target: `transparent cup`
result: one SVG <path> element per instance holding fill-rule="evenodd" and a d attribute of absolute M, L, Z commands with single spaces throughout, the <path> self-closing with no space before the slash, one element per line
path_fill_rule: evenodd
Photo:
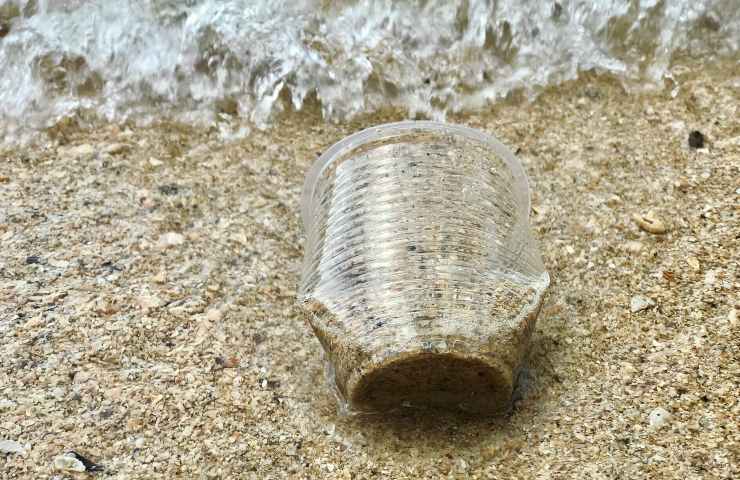
<path fill-rule="evenodd" d="M 307 320 L 325 350 L 327 375 L 344 412 L 382 412 L 401 407 L 437 407 L 493 414 L 508 411 L 516 380 L 549 280 L 528 224 L 530 205 L 528 181 L 521 164 L 508 149 L 489 135 L 461 126 L 425 121 L 392 123 L 361 131 L 335 144 L 318 159 L 307 174 L 302 197 L 302 218 L 307 236 L 299 299 L 305 308 Z"/>

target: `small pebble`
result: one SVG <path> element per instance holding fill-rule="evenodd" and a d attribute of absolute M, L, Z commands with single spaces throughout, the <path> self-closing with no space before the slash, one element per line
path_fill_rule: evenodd
<path fill-rule="evenodd" d="M 153 167 L 157 167 L 163 165 L 164 162 L 163 162 L 160 160 L 153 157 L 152 156 L 149 160 L 149 164 Z"/>
<path fill-rule="evenodd" d="M 705 273 L 704 282 L 705 286 L 709 287 L 713 287 L 715 284 L 717 280 L 717 272 L 714 270 L 710 270 Z"/>
<path fill-rule="evenodd" d="M 235 368 L 239 366 L 240 362 L 238 357 L 234 356 L 224 357 L 220 356 L 216 358 L 216 363 L 223 368 Z"/>
<path fill-rule="evenodd" d="M 647 297 L 636 295 L 631 298 L 630 303 L 630 309 L 632 313 L 636 313 L 640 311 L 645 310 L 656 305 L 655 301 Z"/>
<path fill-rule="evenodd" d="M 153 199 L 149 197 L 145 197 L 140 202 L 142 207 L 150 210 L 156 207 L 156 203 Z"/>
<path fill-rule="evenodd" d="M 185 242 L 185 238 L 182 234 L 175 232 L 168 232 L 161 235 L 158 242 L 161 247 L 166 248 L 183 244 Z"/>
<path fill-rule="evenodd" d="M 16 406 L 16 404 L 14 401 L 7 399 L 0 399 L 0 411 L 2 411 L 10 409 Z"/>
<path fill-rule="evenodd" d="M 217 322 L 221 320 L 222 318 L 222 312 L 218 309 L 212 309 L 208 311 L 206 315 L 206 319 L 211 322 Z"/>
<path fill-rule="evenodd" d="M 58 400 L 59 400 L 63 399 L 66 393 L 65 389 L 62 387 L 55 387 L 49 392 L 52 397 Z"/>
<path fill-rule="evenodd" d="M 140 307 L 144 310 L 148 310 L 156 308 L 162 305 L 164 303 L 157 296 L 153 295 L 149 295 L 143 294 L 138 299 L 138 303 Z"/>
<path fill-rule="evenodd" d="M 0 175 L 0 183 L 6 183 L 10 181 L 10 177 L 4 175 Z"/>
<path fill-rule="evenodd" d="M 642 244 L 638 241 L 627 241 L 624 246 L 627 251 L 631 253 L 638 253 L 640 252 L 642 248 Z"/>
<path fill-rule="evenodd" d="M 16 441 L 10 440 L 0 440 L 0 452 L 10 454 L 23 454 L 26 450 L 26 446 Z"/>
<path fill-rule="evenodd" d="M 649 415 L 649 421 L 650 427 L 655 428 L 659 428 L 666 424 L 670 419 L 671 415 L 668 411 L 661 407 L 658 407 L 652 411 Z"/>
<path fill-rule="evenodd" d="M 62 471 L 75 472 L 85 472 L 86 470 L 85 465 L 74 455 L 69 453 L 65 453 L 54 458 L 54 465 L 55 469 Z"/>
<path fill-rule="evenodd" d="M 92 156 L 94 152 L 93 146 L 89 144 L 82 144 L 71 148 L 67 150 L 67 154 L 74 158 L 84 158 Z"/>
<path fill-rule="evenodd" d="M 81 462 L 85 471 L 94 472 L 101 471 L 105 470 L 102 465 L 97 464 L 88 458 L 78 452 L 74 451 L 68 451 L 66 455 L 74 458 Z"/>
<path fill-rule="evenodd" d="M 618 206 L 622 203 L 622 201 L 620 197 L 616 195 L 612 195 L 605 201 L 606 205 L 612 208 L 614 208 Z"/>
<path fill-rule="evenodd" d="M 112 155 L 116 155 L 124 153 L 130 150 L 130 146 L 126 144 L 120 143 L 114 143 L 105 148 L 105 153 Z"/>
<path fill-rule="evenodd" d="M 690 132 L 688 139 L 689 147 L 696 149 L 704 148 L 705 144 L 705 137 L 699 130 L 695 130 Z"/>
<path fill-rule="evenodd" d="M 152 281 L 159 284 L 163 284 L 167 282 L 167 277 L 166 272 L 163 270 L 158 273 L 152 277 Z"/>
<path fill-rule="evenodd" d="M 648 212 L 647 214 L 637 214 L 633 216 L 633 218 L 637 225 L 644 231 L 655 234 L 662 234 L 666 233 L 667 229 L 664 223 L 652 212 Z"/>
<path fill-rule="evenodd" d="M 164 184 L 166 185 L 162 185 L 158 186 L 158 190 L 161 194 L 166 195 L 174 195 L 178 194 L 179 190 L 179 187 L 175 184 Z"/>
<path fill-rule="evenodd" d="M 701 267 L 700 268 L 700 263 L 698 259 L 695 257 L 691 256 L 686 259 L 687 264 L 695 271 L 699 271 Z"/>
<path fill-rule="evenodd" d="M 690 186 L 689 180 L 684 177 L 680 177 L 680 178 L 676 180 L 673 184 L 675 188 L 684 193 L 685 193 L 689 190 Z"/>

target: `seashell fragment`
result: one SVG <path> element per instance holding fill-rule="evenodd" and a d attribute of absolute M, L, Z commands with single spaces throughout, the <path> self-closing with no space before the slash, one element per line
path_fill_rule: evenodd
<path fill-rule="evenodd" d="M 55 469 L 60 471 L 77 472 L 86 472 L 86 467 L 77 457 L 70 453 L 66 453 L 56 456 L 54 459 L 54 465 Z"/>
<path fill-rule="evenodd" d="M 0 453 L 13 454 L 24 454 L 29 447 L 13 440 L 0 440 Z"/>
<path fill-rule="evenodd" d="M 661 427 L 667 423 L 671 419 L 671 415 L 668 411 L 661 407 L 653 409 L 649 415 L 648 419 L 650 427 L 657 429 Z"/>
<path fill-rule="evenodd" d="M 630 301 L 630 310 L 633 314 L 650 308 L 656 305 L 656 302 L 650 298 L 639 295 L 633 296 Z"/>
<path fill-rule="evenodd" d="M 663 234 L 667 232 L 667 229 L 664 223 L 653 212 L 649 212 L 646 214 L 634 214 L 633 219 L 640 229 L 653 234 Z"/>

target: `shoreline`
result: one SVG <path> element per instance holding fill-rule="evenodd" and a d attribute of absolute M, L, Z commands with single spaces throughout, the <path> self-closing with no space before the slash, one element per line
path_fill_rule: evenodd
<path fill-rule="evenodd" d="M 338 125 L 323 123 L 316 112 L 287 113 L 271 128 L 225 143 L 217 133 L 175 124 L 136 128 L 112 124 L 81 132 L 61 130 L 65 144 L 0 149 L 0 355 L 0 438 L 30 445 L 23 454 L 0 455 L 0 467 L 11 479 L 52 475 L 55 456 L 74 449 L 106 468 L 105 478 L 237 477 L 416 478 L 730 478 L 740 476 L 740 406 L 736 394 L 740 372 L 737 352 L 740 232 L 737 203 L 740 192 L 740 75 L 737 64 L 685 71 L 674 99 L 671 88 L 648 94 L 628 94 L 612 79 L 589 75 L 547 91 L 529 105 L 507 100 L 482 113 L 448 116 L 448 120 L 492 133 L 521 158 L 530 180 L 533 228 L 552 282 L 534 333 L 527 392 L 507 419 L 486 419 L 410 412 L 408 416 L 373 419 L 338 417 L 331 390 L 324 380 L 319 345 L 303 322 L 294 300 L 302 253 L 299 200 L 305 172 L 320 152 L 361 128 L 404 118 L 399 112 L 373 114 Z M 651 212 L 666 225 L 666 234 L 643 231 L 632 218 Z M 706 149 L 689 148 L 688 135 L 696 129 L 706 138 Z M 657 421 L 658 408 L 671 417 Z"/>

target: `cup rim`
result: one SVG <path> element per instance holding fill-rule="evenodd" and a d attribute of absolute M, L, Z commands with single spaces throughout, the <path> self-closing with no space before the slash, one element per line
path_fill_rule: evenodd
<path fill-rule="evenodd" d="M 522 211 L 524 218 L 528 220 L 531 206 L 531 197 L 528 178 L 522 164 L 514 154 L 503 144 L 493 136 L 478 130 L 463 125 L 432 121 L 415 121 L 411 120 L 383 124 L 367 128 L 350 135 L 339 141 L 326 150 L 312 165 L 306 174 L 301 197 L 301 214 L 304 227 L 308 227 L 310 223 L 310 215 L 316 183 L 325 169 L 336 159 L 347 152 L 355 149 L 361 145 L 398 136 L 413 130 L 444 133 L 458 135 L 483 143 L 492 149 L 506 164 L 514 177 L 514 181 L 520 185 L 524 207 Z"/>

